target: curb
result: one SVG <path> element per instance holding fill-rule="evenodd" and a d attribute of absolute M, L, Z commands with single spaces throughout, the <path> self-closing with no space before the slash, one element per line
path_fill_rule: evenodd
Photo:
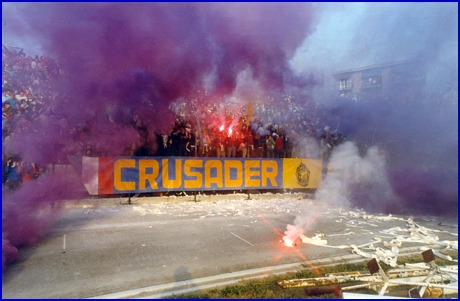
<path fill-rule="evenodd" d="M 306 263 L 319 267 L 349 263 L 356 263 L 368 260 L 360 255 L 350 254 L 350 255 L 328 258 L 296 263 L 252 269 L 195 279 L 147 287 L 109 294 L 88 298 L 89 299 L 122 299 L 126 298 L 147 299 L 159 299 L 179 294 L 189 293 L 195 291 L 212 289 L 237 283 L 243 280 L 262 278 L 272 275 L 278 275 L 303 269 L 309 269 L 305 267 Z M 420 246 L 418 247 L 409 247 L 400 250 L 400 256 L 415 255 L 420 255 Z"/>
<path fill-rule="evenodd" d="M 206 202 L 232 200 L 260 200 L 277 198 L 284 199 L 310 200 L 313 195 L 306 193 L 281 193 L 277 194 L 269 193 L 235 193 L 233 194 L 228 194 L 206 195 L 202 194 L 195 197 L 194 195 L 174 196 L 158 196 L 136 197 L 121 197 L 99 198 L 88 198 L 81 200 L 64 200 L 60 207 L 66 209 L 92 208 L 106 206 L 137 205 L 145 205 L 166 202 Z"/>

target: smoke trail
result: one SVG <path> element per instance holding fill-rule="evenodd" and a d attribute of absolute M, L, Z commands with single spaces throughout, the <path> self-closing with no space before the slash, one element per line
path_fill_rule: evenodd
<path fill-rule="evenodd" d="M 305 231 L 311 228 L 313 228 L 322 212 L 318 209 L 313 209 L 309 207 L 308 210 L 308 215 L 296 216 L 292 224 L 294 225 L 288 224 L 284 233 L 285 235 L 283 239 L 286 246 L 293 246 L 296 242 Z"/>
<path fill-rule="evenodd" d="M 333 150 L 328 167 L 330 170 L 323 180 L 319 188 L 315 194 L 315 200 L 322 204 L 332 207 L 347 209 L 356 208 L 363 209 L 368 212 L 379 213 L 391 213 L 400 212 L 396 207 L 400 202 L 399 198 L 395 195 L 388 176 L 387 175 L 386 157 L 384 153 L 376 147 L 370 147 L 364 157 L 361 157 L 357 146 L 349 141 L 340 145 Z M 315 221 L 316 216 L 310 215 L 308 216 L 297 216 L 294 221 L 294 225 L 288 225 L 287 230 L 285 233 L 287 239 L 294 241 Z"/>
<path fill-rule="evenodd" d="M 388 205 L 393 197 L 392 189 L 389 183 L 387 175 L 385 157 L 375 146 L 369 148 L 365 157 L 361 158 L 357 146 L 350 142 L 346 142 L 335 149 L 332 154 L 328 167 L 331 171 L 326 176 L 315 194 L 315 199 L 322 203 L 337 207 L 349 208 L 355 206 L 364 206 L 364 209 L 378 212 L 382 209 L 380 204 Z M 367 198 L 357 197 L 358 190 Z M 353 170 L 358 173 L 349 173 Z M 348 175 L 345 171 L 348 170 Z"/>

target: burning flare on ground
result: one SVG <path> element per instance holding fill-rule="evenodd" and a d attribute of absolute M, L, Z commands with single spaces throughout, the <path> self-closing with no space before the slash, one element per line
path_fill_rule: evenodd
<path fill-rule="evenodd" d="M 285 236 L 283 237 L 284 243 L 287 247 L 293 247 L 293 242 L 289 237 Z"/>
<path fill-rule="evenodd" d="M 299 238 L 302 233 L 303 235 L 304 230 L 295 226 L 289 224 L 287 225 L 287 229 L 284 233 L 285 235 L 283 238 L 285 246 L 292 247 L 294 246 L 294 242 Z"/>

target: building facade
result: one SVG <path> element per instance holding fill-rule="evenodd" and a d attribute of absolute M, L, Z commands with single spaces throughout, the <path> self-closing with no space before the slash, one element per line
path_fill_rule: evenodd
<path fill-rule="evenodd" d="M 356 101 L 367 101 L 377 99 L 391 101 L 409 101 L 416 100 L 422 96 L 426 77 L 423 66 L 417 62 L 408 60 L 404 61 L 375 65 L 365 67 L 346 70 L 333 73 L 336 83 L 337 90 L 336 90 L 338 98 L 350 99 Z"/>

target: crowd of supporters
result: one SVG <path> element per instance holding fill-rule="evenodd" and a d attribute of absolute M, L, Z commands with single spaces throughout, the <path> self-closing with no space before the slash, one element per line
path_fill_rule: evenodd
<path fill-rule="evenodd" d="M 347 139 L 335 130 L 331 131 L 330 126 L 320 126 L 320 117 L 312 103 L 306 100 L 301 101 L 291 96 L 284 96 L 277 98 L 266 98 L 256 102 L 249 111 L 247 105 L 236 106 L 199 101 L 173 103 L 169 109 L 175 114 L 176 122 L 170 133 L 158 134 L 156 140 L 158 144 L 156 153 L 149 152 L 148 148 L 140 148 L 132 155 L 182 156 L 199 157 L 286 158 L 301 157 L 328 160 L 332 149 Z M 136 124 L 143 124 L 142 120 L 135 116 Z M 140 133 L 144 132 L 143 127 L 138 127 Z"/>
<path fill-rule="evenodd" d="M 283 124 L 265 127 L 260 123 L 255 124 L 251 121 L 247 126 L 243 119 L 241 124 L 230 128 L 211 126 L 205 127 L 201 132 L 197 129 L 193 129 L 192 123 L 187 121 L 183 122 L 177 121 L 175 126 L 169 134 L 157 135 L 158 148 L 156 153 L 152 154 L 147 148 L 139 148 L 133 155 L 147 156 L 151 155 L 164 156 L 213 157 L 244 158 L 283 158 L 304 157 L 328 160 L 333 148 L 345 141 L 345 137 L 341 134 L 330 133 L 330 128 L 326 126 L 320 133 L 319 139 L 312 138 L 307 143 L 316 145 L 306 146 L 303 138 L 295 132 L 288 133 Z"/>
<path fill-rule="evenodd" d="M 56 100 L 58 95 L 51 87 L 50 83 L 62 73 L 61 67 L 51 58 L 45 55 L 32 57 L 25 54 L 23 50 L 8 46 L 2 44 L 2 145 L 4 149 L 15 135 L 23 131 L 38 132 L 43 123 L 47 121 L 47 116 L 49 112 L 49 103 Z M 6 153 L 2 150 L 2 181 L 8 188 L 15 189 L 19 182 L 28 181 L 37 178 L 45 173 L 44 167 L 38 167 L 35 162 L 28 162 L 14 153 Z"/>
<path fill-rule="evenodd" d="M 171 103 L 168 109 L 175 118 L 169 133 L 149 133 L 146 120 L 133 113 L 131 117 L 131 126 L 138 131 L 140 142 L 119 156 L 164 156 L 266 158 L 280 158 L 303 157 L 328 160 L 331 150 L 346 139 L 343 136 L 321 124 L 319 115 L 313 102 L 305 98 L 299 98 L 289 95 L 259 97 L 252 105 L 223 101 L 218 104 L 201 99 L 195 95 L 188 100 Z M 2 146 L 7 146 L 14 136 L 23 131 L 31 133 L 39 132 L 41 127 L 52 123 L 64 128 L 58 120 L 54 120 L 53 104 L 64 100 L 63 96 L 53 90 L 52 82 L 63 75 L 62 68 L 51 58 L 45 55 L 32 57 L 25 54 L 23 50 L 3 45 L 2 56 Z M 28 162 L 16 154 L 2 151 L 3 175 L 3 182 L 8 188 L 15 189 L 20 182 L 36 179 L 46 173 L 46 169 L 33 162 Z M 77 133 L 72 144 L 81 146 L 73 154 L 91 156 L 103 156 L 96 146 L 79 140 L 82 136 Z M 70 128 L 68 132 L 78 132 L 79 128 Z M 156 139 L 156 145 L 152 148 L 152 140 Z M 305 137 L 310 137 L 307 144 Z"/>

